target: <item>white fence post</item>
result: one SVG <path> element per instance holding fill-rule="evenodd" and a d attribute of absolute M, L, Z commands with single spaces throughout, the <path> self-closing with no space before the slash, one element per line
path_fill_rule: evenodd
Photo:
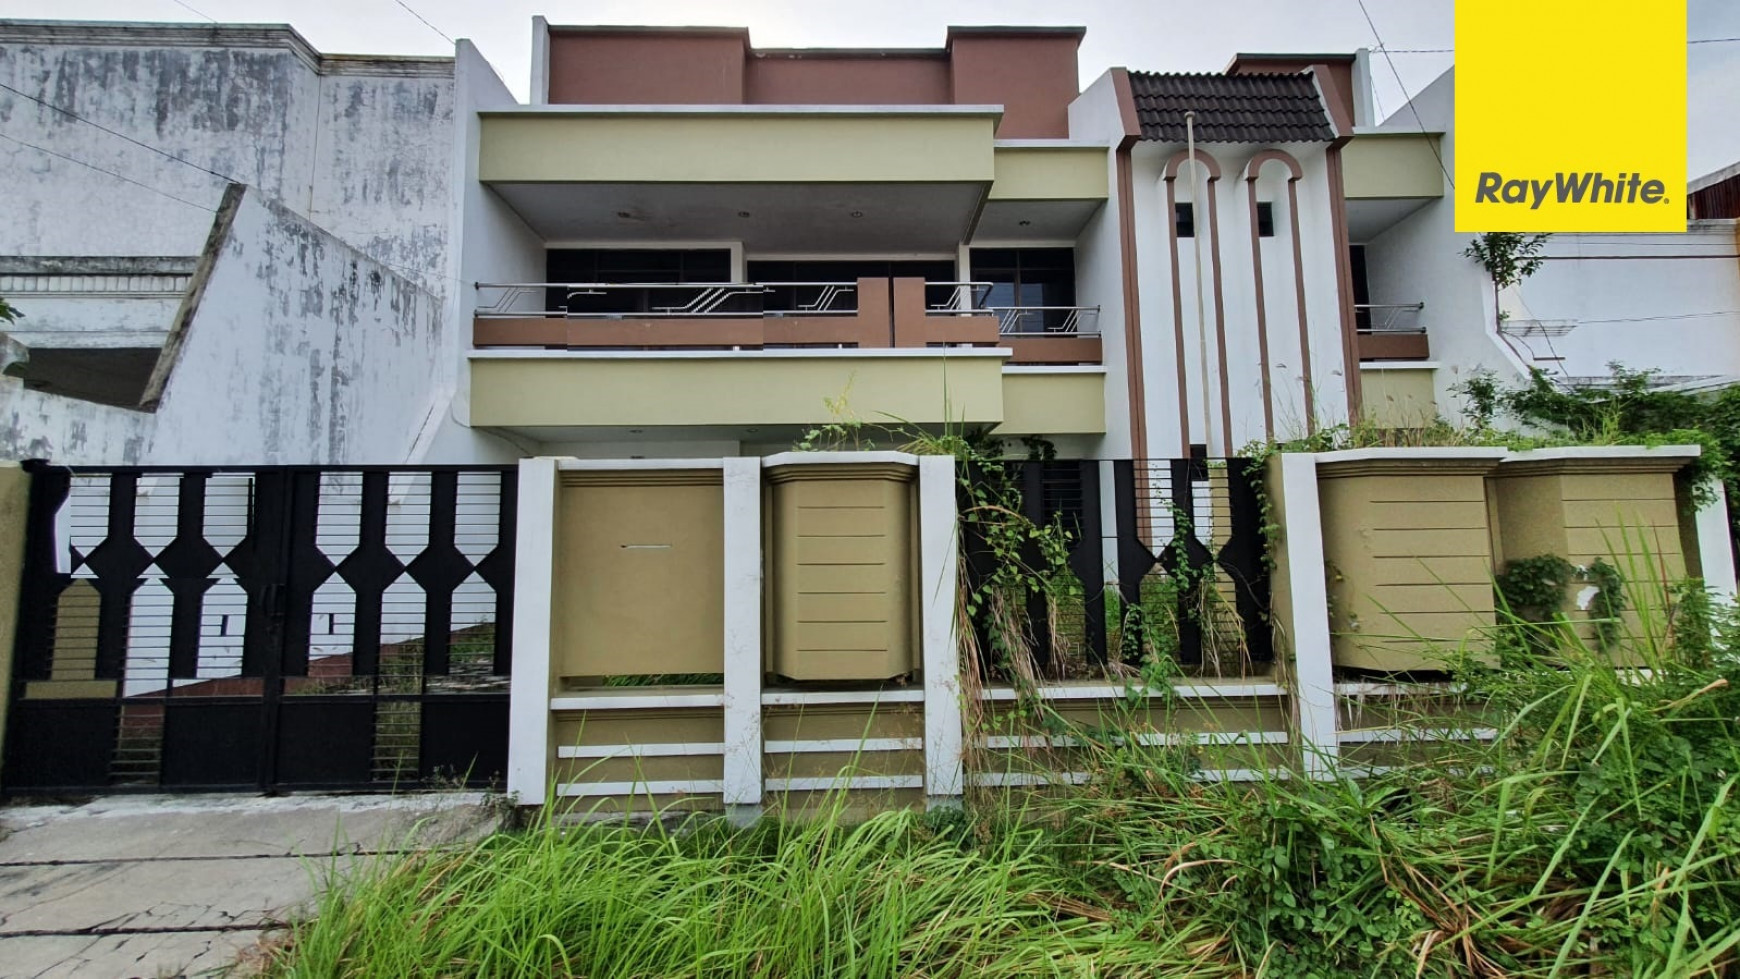
<path fill-rule="evenodd" d="M 958 563 L 957 507 L 954 458 L 945 456 L 926 456 L 919 458 L 920 598 L 924 700 L 925 788 L 929 807 L 959 805 L 964 780 L 963 761 L 964 743 L 960 656 L 955 616 Z"/>
<path fill-rule="evenodd" d="M 759 816 L 763 790 L 762 671 L 762 604 L 761 461 L 753 457 L 723 459 L 724 522 L 723 526 L 724 590 L 723 710 L 724 714 L 723 801 L 729 817 L 738 822 L 752 821 Z"/>
<path fill-rule="evenodd" d="M 1712 501 L 1698 509 L 1695 515 L 1695 526 L 1699 560 L 1704 584 L 1719 601 L 1732 602 L 1736 595 L 1736 576 L 1731 541 L 1731 530 L 1725 489 L 1722 483 L 1716 481 Z"/>
<path fill-rule="evenodd" d="M 529 458 L 519 462 L 511 664 L 509 749 L 507 791 L 523 805 L 544 804 L 550 776 L 549 763 L 552 736 L 551 693 L 551 640 L 555 525 L 557 501 L 557 461 L 552 458 Z"/>
<path fill-rule="evenodd" d="M 1281 561 L 1276 576 L 1287 593 L 1275 596 L 1283 601 L 1291 620 L 1283 622 L 1292 652 L 1290 680 L 1301 762 L 1310 778 L 1335 778 L 1339 747 L 1321 517 L 1315 456 L 1307 453 L 1284 453 L 1278 456 L 1279 476 L 1271 485 L 1275 519 L 1282 533 Z"/>

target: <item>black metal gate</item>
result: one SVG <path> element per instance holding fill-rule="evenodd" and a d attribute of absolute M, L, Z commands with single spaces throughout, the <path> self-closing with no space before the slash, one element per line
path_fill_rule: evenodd
<path fill-rule="evenodd" d="M 65 468 L 28 462 L 32 483 L 3 779 L 7 793 L 167 790 L 401 789 L 499 783 L 506 769 L 517 471 L 512 467 Z"/>
<path fill-rule="evenodd" d="M 1098 460 L 1027 460 L 1004 463 L 972 477 L 1010 481 L 1018 490 L 1023 515 L 1041 525 L 1057 523 L 1069 536 L 1068 569 L 1079 585 L 1080 601 L 1051 607 L 1043 594 L 1030 596 L 1024 623 L 1043 669 L 1052 650 L 1073 651 L 1088 663 L 1133 662 L 1158 651 L 1190 669 L 1216 675 L 1242 675 L 1267 669 L 1274 659 L 1269 609 L 1269 572 L 1265 557 L 1258 475 L 1247 460 L 1194 458 L 1111 461 L 1110 522 L 1102 518 L 1102 462 Z M 983 582 L 993 571 L 996 559 L 972 523 L 964 526 L 962 549 L 969 577 Z M 1037 547 L 1021 557 L 1030 567 L 1039 567 Z M 1107 570 L 1113 571 L 1115 587 L 1107 589 Z M 990 649 L 981 627 L 980 650 Z"/>

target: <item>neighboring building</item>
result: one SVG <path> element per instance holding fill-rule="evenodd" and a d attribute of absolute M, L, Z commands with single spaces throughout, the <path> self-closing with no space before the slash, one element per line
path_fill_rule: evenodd
<path fill-rule="evenodd" d="M 1496 298 L 1486 270 L 1464 254 L 1475 235 L 1455 232 L 1449 174 L 1454 172 L 1454 71 L 1445 73 L 1379 126 L 1358 130 L 1353 147 L 1381 146 L 1390 141 L 1430 140 L 1436 156 L 1417 169 L 1430 185 L 1409 210 L 1364 220 L 1361 202 L 1352 201 L 1357 298 L 1371 310 L 1368 338 L 1390 344 L 1416 343 L 1411 366 L 1384 371 L 1383 395 L 1366 384 L 1365 408 L 1379 417 L 1459 416 L 1464 404 L 1455 389 L 1474 371 L 1486 370 L 1513 384 L 1536 369 L 1563 383 L 1600 383 L 1611 375 L 1609 364 L 1660 371 L 1659 384 L 1683 387 L 1718 387 L 1740 381 L 1740 182 L 1732 168 L 1690 183 L 1685 233 L 1554 234 L 1545 245 L 1541 270 Z M 1362 372 L 1369 380 L 1377 367 L 1369 362 Z"/>
<path fill-rule="evenodd" d="M 0 390 L 0 456 L 79 463 L 406 462 L 427 450 L 446 415 L 460 339 L 449 304 L 457 271 L 454 59 L 324 55 L 284 26 L 121 24 L 9 21 L 0 25 L 0 179 L 8 189 L 8 217 L 0 231 L 0 291 L 24 316 L 9 327 Z"/>

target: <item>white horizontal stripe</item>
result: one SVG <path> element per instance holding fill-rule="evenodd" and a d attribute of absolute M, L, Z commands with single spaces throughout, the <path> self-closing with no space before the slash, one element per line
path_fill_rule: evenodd
<path fill-rule="evenodd" d="M 664 757 L 722 755 L 724 750 L 724 743 L 660 743 L 656 744 L 610 745 L 563 745 L 558 748 L 558 758 L 593 759 L 606 759 L 626 757 Z"/>
<path fill-rule="evenodd" d="M 615 710 L 716 707 L 723 705 L 723 693 L 664 694 L 601 694 L 553 697 L 550 702 L 550 711 Z"/>
<path fill-rule="evenodd" d="M 1134 742 L 1144 746 L 1170 746 L 1182 744 L 1236 745 L 1241 744 L 1287 744 L 1291 740 L 1288 732 L 1206 732 L 1197 734 L 1185 733 L 1147 733 L 1135 735 Z M 990 736 L 982 740 L 982 746 L 988 749 L 1079 747 L 1083 742 L 1074 736 Z M 1109 743 L 1120 744 L 1125 740 L 1121 735 L 1107 739 Z"/>
<path fill-rule="evenodd" d="M 777 690 L 763 692 L 762 703 L 766 706 L 813 705 L 824 704 L 860 704 L 922 702 L 925 692 L 921 688 L 845 691 Z"/>
<path fill-rule="evenodd" d="M 1090 780 L 1091 774 L 1083 772 L 1046 773 L 1018 772 L 990 772 L 972 774 L 967 777 L 972 784 L 985 787 L 1017 787 L 1051 785 L 1083 785 Z M 1256 781 L 1267 777 L 1285 780 L 1289 773 L 1278 769 L 1267 772 L 1250 769 L 1209 769 L 1192 773 L 1191 778 L 1196 781 Z"/>
<path fill-rule="evenodd" d="M 629 781 L 564 783 L 557 785 L 557 795 L 567 797 L 635 796 L 646 795 L 692 794 L 715 794 L 723 792 L 721 779 L 702 779 L 696 780 Z"/>
<path fill-rule="evenodd" d="M 1278 684 L 1266 681 L 1211 682 L 1174 684 L 1173 691 L 1180 696 L 1196 699 L 1261 697 L 1285 696 L 1286 690 Z M 1048 700 L 1065 700 L 1124 699 L 1133 688 L 1139 694 L 1158 696 L 1159 692 L 1149 688 L 1107 684 L 1094 685 L 1042 686 L 1037 689 L 1039 697 Z M 982 699 L 996 701 L 1013 701 L 1019 698 L 1019 692 L 1009 687 L 985 688 L 981 693 Z"/>
<path fill-rule="evenodd" d="M 1342 743 L 1389 743 L 1409 741 L 1453 741 L 1474 740 L 1489 741 L 1497 738 L 1498 730 L 1489 728 L 1469 729 L 1450 729 L 1389 728 L 1385 729 L 1365 729 L 1341 731 L 1337 739 Z"/>
<path fill-rule="evenodd" d="M 557 469 L 564 471 L 630 471 L 722 469 L 724 460 L 717 458 L 675 459 L 606 459 L 602 460 L 561 457 L 557 461 Z"/>
<path fill-rule="evenodd" d="M 1397 696 L 1427 694 L 1446 694 L 1462 692 L 1466 687 L 1462 684 L 1446 682 L 1438 682 L 1407 684 L 1368 682 L 1343 682 L 1335 684 L 1335 693 L 1339 696 Z"/>
<path fill-rule="evenodd" d="M 909 738 L 873 738 L 806 740 L 770 740 L 765 743 L 764 750 L 766 754 L 801 753 L 880 752 L 921 750 L 923 746 L 922 738 L 913 737 Z"/>
<path fill-rule="evenodd" d="M 848 789 L 882 789 L 919 788 L 923 786 L 923 775 L 876 775 L 878 776 L 769 778 L 765 782 L 765 789 L 770 792 L 785 791 L 823 791 L 843 788 Z"/>

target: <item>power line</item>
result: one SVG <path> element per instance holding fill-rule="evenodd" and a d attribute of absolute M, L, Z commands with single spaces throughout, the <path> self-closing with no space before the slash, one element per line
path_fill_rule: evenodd
<path fill-rule="evenodd" d="M 215 212 L 215 208 L 193 202 L 128 177 L 124 175 L 27 141 L 22 140 L 5 133 L 0 133 L 0 137 L 17 144 L 98 172 L 175 201 L 210 212 Z"/>
<path fill-rule="evenodd" d="M 246 183 L 228 175 L 191 161 L 90 120 L 70 110 L 23 91 L 0 81 L 0 88 L 43 106 L 170 160 L 184 165 L 230 183 Z"/>
<path fill-rule="evenodd" d="M 219 23 L 216 19 L 211 17 L 183 0 L 173 0 L 173 2 L 187 10 L 215 24 Z"/>
<path fill-rule="evenodd" d="M 1406 101 L 1407 106 L 1416 121 L 1417 127 L 1422 135 L 1429 135 L 1412 97 L 1405 84 L 1388 51 L 1384 49 L 1383 41 L 1367 8 L 1364 0 L 1357 0 L 1360 9 L 1377 43 L 1376 49 L 1384 54 L 1385 59 Z M 1455 189 L 1454 179 L 1445 165 L 1436 142 L 1428 139 L 1427 144 L 1451 189 Z"/>
<path fill-rule="evenodd" d="M 1693 39 L 1686 42 L 1689 44 L 1704 44 L 1727 43 L 1740 42 L 1740 37 L 1724 37 L 1720 38 Z"/>
<path fill-rule="evenodd" d="M 426 26 L 444 39 L 450 45 L 455 43 L 451 37 L 450 37 L 410 6 L 403 0 L 394 0 L 397 4 Z"/>

